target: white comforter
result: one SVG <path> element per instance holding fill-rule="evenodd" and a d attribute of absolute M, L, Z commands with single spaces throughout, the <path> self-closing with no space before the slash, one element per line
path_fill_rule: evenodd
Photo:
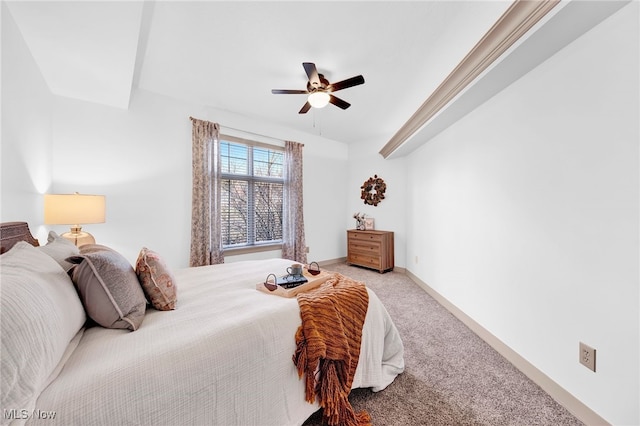
<path fill-rule="evenodd" d="M 59 375 L 42 393 L 37 401 L 36 412 L 50 418 L 40 420 L 34 415 L 28 423 L 79 425 L 300 425 L 319 407 L 304 401 L 304 380 L 299 380 L 292 358 L 295 348 L 294 334 L 301 322 L 297 301 L 257 291 L 255 285 L 272 272 L 283 273 L 291 261 L 274 259 L 263 261 L 248 261 L 175 271 L 178 293 L 177 310 L 165 312 L 149 309 L 139 330 L 134 332 L 96 327 L 86 329 Z M 364 326 L 360 359 L 352 387 L 370 387 L 375 391 L 385 389 L 404 368 L 403 346 L 397 330 L 377 296 L 369 289 L 369 306 Z"/>

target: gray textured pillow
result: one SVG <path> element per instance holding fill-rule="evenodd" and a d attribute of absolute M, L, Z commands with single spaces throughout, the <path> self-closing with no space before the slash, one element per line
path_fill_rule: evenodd
<path fill-rule="evenodd" d="M 87 315 L 100 325 L 106 328 L 115 328 L 128 329 L 134 331 L 139 328 L 144 318 L 146 307 L 146 299 L 134 270 L 130 263 L 116 251 L 106 247 L 93 245 L 89 247 L 82 246 L 80 255 L 71 257 L 66 260 L 78 265 L 73 269 L 72 278 L 77 287 Z"/>
<path fill-rule="evenodd" d="M 48 235 L 48 242 L 46 245 L 38 247 L 38 249 L 44 252 L 54 259 L 65 271 L 69 271 L 73 266 L 73 264 L 65 260 L 71 256 L 78 255 L 80 252 L 77 246 L 76 246 L 70 241 L 65 238 L 60 236 L 53 231 L 50 231 Z"/>

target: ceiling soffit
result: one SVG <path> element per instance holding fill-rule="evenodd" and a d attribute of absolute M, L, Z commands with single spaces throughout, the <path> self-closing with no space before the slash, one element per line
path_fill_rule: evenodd
<path fill-rule="evenodd" d="M 52 93 L 58 95 L 121 108 L 128 108 L 135 69 L 138 41 L 142 16 L 143 2 L 135 1 L 116 2 L 42 1 L 8 1 L 7 6 Z"/>
<path fill-rule="evenodd" d="M 385 158 L 395 158 L 407 155 L 538 65 L 630 2 L 630 0 L 610 1 L 579 1 L 561 2 L 554 0 L 535 2 L 517 0 L 511 6 L 464 59 L 379 152 Z M 539 23 L 531 34 L 525 33 Z"/>
<path fill-rule="evenodd" d="M 440 85 L 379 152 L 384 158 L 388 157 L 421 128 L 439 111 L 486 69 L 501 55 L 552 9 L 558 4 L 560 0 L 548 0 L 539 2 L 515 1 Z"/>

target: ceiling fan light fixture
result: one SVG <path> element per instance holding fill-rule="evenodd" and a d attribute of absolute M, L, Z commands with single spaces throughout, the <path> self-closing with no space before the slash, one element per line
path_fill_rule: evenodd
<path fill-rule="evenodd" d="M 315 108 L 322 108 L 326 106 L 329 102 L 330 96 L 327 92 L 319 91 L 315 91 L 308 96 L 308 101 L 311 106 Z"/>
<path fill-rule="evenodd" d="M 362 75 L 355 76 L 338 82 L 330 83 L 323 75 L 318 73 L 314 63 L 304 62 L 303 66 L 307 75 L 308 79 L 306 86 L 306 90 L 274 89 L 271 90 L 272 94 L 308 94 L 307 100 L 298 113 L 305 114 L 312 108 L 323 108 L 330 103 L 343 110 L 350 107 L 351 104 L 333 95 L 334 92 L 359 85 L 364 84 L 364 79 Z"/>

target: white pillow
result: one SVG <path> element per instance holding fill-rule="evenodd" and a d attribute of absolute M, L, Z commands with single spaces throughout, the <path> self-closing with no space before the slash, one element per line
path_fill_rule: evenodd
<path fill-rule="evenodd" d="M 70 278 L 54 259 L 38 249 L 25 242 L 19 242 L 10 250 L 0 256 L 0 280 L 2 287 L 0 298 L 0 348 L 2 355 L 0 362 L 0 405 L 3 409 L 32 410 L 35 406 L 35 402 L 62 358 L 69 343 L 83 326 L 86 318 L 84 310 L 77 293 Z"/>
<path fill-rule="evenodd" d="M 42 251 L 46 253 L 54 259 L 66 271 L 68 271 L 75 265 L 65 260 L 69 257 L 79 254 L 79 248 L 70 241 L 65 238 L 60 236 L 53 231 L 50 231 L 48 235 L 48 243 L 44 246 L 37 247 Z"/>

